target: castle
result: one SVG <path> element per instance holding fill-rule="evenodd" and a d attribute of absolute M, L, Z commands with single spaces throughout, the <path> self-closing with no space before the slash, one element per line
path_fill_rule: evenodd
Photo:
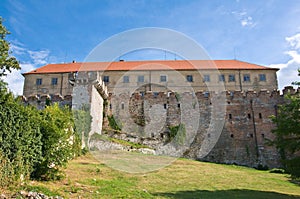
<path fill-rule="evenodd" d="M 283 97 L 278 91 L 276 69 L 266 67 L 236 60 L 204 60 L 144 61 L 125 61 L 121 60 L 117 62 L 69 63 L 63 64 L 50 64 L 24 74 L 25 79 L 24 88 L 24 102 L 43 108 L 48 100 L 79 109 L 84 105 L 89 105 L 91 115 L 93 119 L 91 133 L 96 132 L 101 133 L 103 128 L 108 125 L 104 115 L 113 116 L 124 133 L 121 138 L 150 146 L 160 154 L 173 155 L 177 153 L 185 157 L 207 161 L 251 166 L 266 165 L 270 167 L 276 167 L 280 165 L 277 149 L 267 144 L 267 140 L 271 140 L 275 137 L 270 130 L 275 127 L 269 117 L 277 113 L 277 105 L 283 102 Z M 171 128 L 184 126 L 184 139 L 176 143 L 172 142 Z M 295 92 L 290 87 L 283 92 Z"/>

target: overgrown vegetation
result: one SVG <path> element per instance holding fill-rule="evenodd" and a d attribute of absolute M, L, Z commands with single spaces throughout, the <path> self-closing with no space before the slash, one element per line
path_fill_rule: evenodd
<path fill-rule="evenodd" d="M 170 140 L 168 141 L 172 141 L 177 144 L 182 145 L 185 143 L 186 135 L 186 131 L 185 126 L 184 124 L 180 124 L 176 126 L 170 126 L 169 129 L 170 133 L 169 134 L 169 138 Z"/>
<path fill-rule="evenodd" d="M 61 168 L 65 166 L 68 161 L 80 153 L 80 140 L 77 134 L 74 130 L 74 125 L 72 113 L 68 108 L 62 108 L 55 104 L 51 106 L 47 106 L 44 110 L 38 110 L 34 107 L 29 106 L 25 106 L 9 92 L 8 92 L 4 83 L 0 81 L 0 143 L 0 186 L 4 187 L 10 185 L 17 185 L 31 178 L 47 180 L 59 179 L 62 175 Z"/>
<path fill-rule="evenodd" d="M 112 129 L 119 131 L 121 131 L 121 128 L 116 121 L 113 115 L 109 116 L 106 117 L 108 117 L 109 125 Z"/>
<path fill-rule="evenodd" d="M 88 141 L 89 133 L 91 129 L 91 125 L 92 117 L 91 117 L 89 108 L 86 104 L 86 106 L 81 106 L 83 107 L 79 110 L 73 110 L 73 114 L 75 126 L 75 131 L 78 132 L 79 135 L 82 141 L 83 139 L 85 143 L 85 146 L 88 146 Z"/>
<path fill-rule="evenodd" d="M 285 96 L 286 102 L 278 107 L 277 115 L 272 117 L 273 122 L 276 124 L 276 129 L 273 130 L 273 132 L 276 136 L 275 140 L 272 143 L 279 149 L 282 161 L 286 171 L 290 173 L 293 178 L 300 178 L 300 156 L 299 158 L 300 150 L 300 93 L 296 93 L 294 94 Z M 294 85 L 299 85 L 299 83 L 295 82 Z M 300 72 L 298 69 L 299 75 L 300 77 Z"/>
<path fill-rule="evenodd" d="M 69 108 L 62 108 L 55 104 L 51 105 L 50 99 L 47 99 L 45 110 L 38 110 L 34 107 L 28 106 L 24 106 L 19 99 L 14 97 L 12 93 L 7 90 L 7 86 L 0 78 L 0 171 L 0 187 L 12 186 L 21 184 L 30 178 L 48 180 L 59 179 L 62 175 L 61 168 L 65 166 L 68 161 L 80 153 L 80 140 L 77 134 L 74 130 L 74 125 L 73 116 Z M 2 19 L 0 16 L 0 77 L 4 76 L 13 69 L 20 69 L 18 62 L 15 58 L 10 55 L 9 44 L 5 39 L 8 32 L 2 23 Z"/>
<path fill-rule="evenodd" d="M 1 80 L 0 82 L 0 144 L 0 185 L 3 186 L 18 184 L 24 179 L 28 179 L 31 172 L 36 168 L 35 166 L 41 161 L 42 157 L 41 148 L 42 150 L 42 134 L 40 130 L 40 116 L 37 110 L 31 107 L 24 107 L 12 94 L 7 91 L 6 86 Z"/>
<path fill-rule="evenodd" d="M 54 105 L 46 107 L 41 113 L 40 128 L 42 136 L 42 159 L 39 164 L 38 163 L 35 170 L 32 174 L 33 177 L 44 180 L 53 180 L 59 179 L 63 176 L 60 168 L 66 166 L 66 163 L 71 159 L 80 154 L 81 147 L 81 143 L 78 134 L 74 130 L 74 123 L 72 113 L 68 107 L 59 108 L 58 104 L 54 104 Z"/>

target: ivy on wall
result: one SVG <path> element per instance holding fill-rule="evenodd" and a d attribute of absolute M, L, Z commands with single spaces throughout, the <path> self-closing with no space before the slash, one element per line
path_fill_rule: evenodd
<path fill-rule="evenodd" d="M 185 126 L 184 124 L 180 124 L 176 126 L 170 126 L 169 129 L 170 133 L 169 131 L 169 136 L 170 142 L 173 142 L 177 144 L 182 145 L 185 143 L 186 137 L 186 131 Z"/>
<path fill-rule="evenodd" d="M 116 121 L 113 115 L 109 116 L 108 115 L 109 126 L 113 129 L 119 131 L 121 131 L 121 128 Z"/>

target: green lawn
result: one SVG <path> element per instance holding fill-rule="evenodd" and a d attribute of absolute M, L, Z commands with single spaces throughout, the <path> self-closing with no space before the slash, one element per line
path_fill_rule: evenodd
<path fill-rule="evenodd" d="M 290 182 L 288 176 L 284 174 L 276 174 L 244 167 L 207 163 L 184 159 L 179 159 L 175 161 L 170 165 L 162 169 L 153 172 L 141 174 L 131 174 L 115 170 L 96 160 L 91 154 L 76 159 L 70 162 L 66 170 L 66 179 L 58 182 L 39 182 L 33 181 L 27 186 L 28 190 L 39 190 L 47 194 L 54 195 L 58 194 L 66 198 L 179 198 L 210 198 L 245 198 L 264 199 L 269 198 L 273 199 L 300 198 L 300 186 Z"/>

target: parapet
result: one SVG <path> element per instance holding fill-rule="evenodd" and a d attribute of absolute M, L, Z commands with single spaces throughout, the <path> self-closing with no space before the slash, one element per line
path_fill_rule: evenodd
<path fill-rule="evenodd" d="M 212 98 L 217 97 L 224 96 L 228 100 L 246 100 L 261 99 L 262 101 L 266 101 L 270 99 L 274 100 L 275 99 L 282 99 L 284 95 L 288 93 L 293 94 L 299 93 L 299 88 L 298 90 L 288 87 L 288 91 L 286 87 L 281 96 L 280 92 L 277 90 L 273 90 L 271 91 L 266 89 L 262 89 L 259 91 L 252 90 L 242 91 L 237 90 L 233 91 L 218 91 L 220 92 L 212 91 L 207 91 L 185 92 L 181 93 L 173 92 L 154 92 L 150 91 L 142 92 L 135 92 L 131 94 L 125 93 L 120 94 L 116 95 L 113 93 L 109 93 L 110 98 L 124 98 L 125 96 L 136 100 L 151 99 L 165 98 L 169 100 L 175 98 L 179 101 L 183 98 L 187 99 L 191 99 L 196 98 L 199 100 L 208 100 Z"/>
<path fill-rule="evenodd" d="M 68 105 L 66 106 L 71 106 L 72 102 L 72 97 L 71 95 L 61 96 L 60 94 L 57 94 L 53 95 L 40 95 L 42 96 L 37 95 L 33 95 L 29 96 L 26 98 L 25 96 L 21 96 L 21 99 L 24 104 L 36 106 L 39 109 L 43 109 L 47 103 L 59 103 L 59 105 L 63 106 Z"/>

